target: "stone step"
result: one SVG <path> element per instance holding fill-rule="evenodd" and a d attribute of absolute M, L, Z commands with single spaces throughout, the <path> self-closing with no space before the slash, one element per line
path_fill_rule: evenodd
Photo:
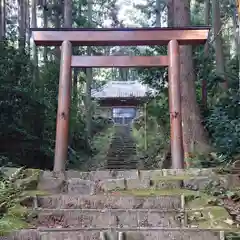
<path fill-rule="evenodd" d="M 145 190 L 146 189 L 158 190 L 169 189 L 174 189 L 185 188 L 195 190 L 204 189 L 208 184 L 210 179 L 207 177 L 200 177 L 202 178 L 189 179 L 185 180 L 173 179 L 167 179 L 163 178 L 158 180 L 143 179 L 143 180 L 136 178 L 137 179 L 130 178 L 126 179 L 124 178 L 112 179 L 108 179 L 100 181 L 95 181 L 85 180 L 74 178 L 68 180 L 67 189 L 68 194 L 85 194 L 83 195 L 89 194 L 91 195 L 101 193 L 105 193 L 115 191 L 121 191 L 139 189 Z M 228 182 L 223 182 L 222 184 L 223 186 L 228 185 Z"/>
<path fill-rule="evenodd" d="M 163 177 L 168 176 L 168 177 L 175 176 L 180 176 L 184 177 L 187 176 L 191 177 L 202 176 L 207 176 L 217 175 L 214 173 L 214 169 L 186 169 L 188 170 L 180 169 L 172 169 L 150 170 L 141 170 L 131 169 L 133 170 L 121 171 L 114 171 L 102 170 L 86 172 L 82 172 L 78 171 L 70 170 L 66 172 L 68 178 L 80 178 L 90 180 L 100 180 L 112 178 L 135 178 L 139 177 L 144 178 L 155 179 L 159 177 Z M 53 174 L 50 172 L 45 170 L 44 175 L 46 176 L 50 176 Z"/>
<path fill-rule="evenodd" d="M 111 164 L 108 164 L 106 167 L 106 169 L 112 170 L 111 169 L 126 170 L 131 169 L 135 166 L 136 168 L 137 164 L 136 162 L 135 164 L 125 165 L 116 166 L 116 163 L 115 165 Z"/>
<path fill-rule="evenodd" d="M 178 210 L 182 208 L 182 197 L 177 195 L 173 196 L 156 196 L 142 197 L 132 196 L 98 195 L 88 196 L 72 195 L 58 194 L 60 195 L 42 196 L 37 197 L 37 207 L 43 208 L 54 209 L 107 209 L 105 208 L 112 209 L 151 209 L 174 210 Z"/>
<path fill-rule="evenodd" d="M 184 220 L 185 219 L 184 214 L 177 210 L 173 211 L 167 211 L 156 209 L 101 209 L 62 209 L 58 210 L 46 209 L 38 209 L 38 217 L 34 221 L 36 226 L 55 228 L 59 226 L 66 228 L 74 228 L 78 227 L 87 228 L 102 228 L 106 227 L 111 228 L 128 228 L 151 227 L 162 227 L 173 228 L 182 227 L 185 225 Z"/>
<path fill-rule="evenodd" d="M 77 178 L 73 178 L 68 180 L 67 187 L 67 192 L 70 194 L 92 195 L 102 193 L 106 193 L 114 191 L 121 191 L 139 189 L 152 189 L 156 190 L 167 189 L 177 189 L 181 188 L 183 184 L 181 180 L 168 180 L 152 181 L 148 179 L 141 180 L 139 179 L 127 179 L 123 178 L 115 179 L 109 179 L 96 182 L 88 180 L 84 180 Z M 201 182 L 196 182 L 194 185 L 202 187 Z M 204 180 L 206 181 L 204 182 L 208 182 L 208 178 Z"/>
<path fill-rule="evenodd" d="M 112 152 L 113 153 L 119 152 L 125 154 L 131 153 L 132 152 L 136 152 L 136 149 L 132 147 L 130 147 L 126 149 L 126 146 L 122 146 L 118 145 L 116 146 L 112 146 L 108 149 L 108 153 Z"/>
<path fill-rule="evenodd" d="M 77 178 L 68 179 L 67 190 L 69 194 L 88 194 L 93 195 L 91 194 L 105 193 L 115 191 L 121 191 L 139 189 L 143 189 L 141 190 L 148 189 L 158 190 L 169 189 L 176 189 L 183 188 L 193 190 L 204 190 L 211 180 L 220 181 L 221 186 L 226 188 L 239 187 L 240 183 L 238 176 L 236 179 L 227 177 L 227 176 L 219 178 L 215 176 L 216 177 L 203 177 L 187 178 L 182 180 L 178 178 L 173 178 L 161 177 L 155 180 L 152 180 L 147 178 L 143 179 L 135 178 L 121 178 L 107 179 L 100 181 L 96 181 L 84 180 Z"/>
<path fill-rule="evenodd" d="M 72 172 L 75 178 L 69 178 L 67 181 L 67 187 L 66 191 L 70 194 L 94 194 L 112 191 L 118 191 L 138 189 L 153 189 L 157 190 L 164 189 L 168 189 L 185 188 L 193 190 L 199 190 L 203 189 L 207 186 L 210 181 L 219 181 L 221 185 L 226 188 L 240 187 L 239 175 L 220 175 L 218 176 L 213 174 L 208 176 L 189 176 L 191 175 L 162 176 L 163 172 L 161 170 L 157 171 L 140 171 L 132 170 L 120 171 L 110 170 L 108 171 L 100 171 L 96 172 L 84 173 Z M 50 182 L 55 183 L 56 179 L 48 177 L 46 175 L 40 178 L 39 186 L 39 190 L 45 190 L 44 186 L 49 186 Z M 124 166 L 122 165 L 118 167 L 124 168 Z M 68 172 L 68 177 L 71 176 Z M 108 166 L 111 167 L 111 164 Z M 92 180 L 85 180 L 90 179 Z"/>
<path fill-rule="evenodd" d="M 115 159 L 108 159 L 107 164 L 109 165 L 124 166 L 129 167 L 131 165 L 135 165 L 139 162 L 138 161 L 130 160 L 131 159 L 127 160 L 124 160 L 121 158 L 116 157 Z"/>
<path fill-rule="evenodd" d="M 194 169 L 185 169 L 187 170 L 181 169 L 171 169 L 149 170 L 136 170 L 136 169 L 121 171 L 116 171 L 102 170 L 86 172 L 82 172 L 73 170 L 70 170 L 66 171 L 67 178 L 79 178 L 87 180 L 102 180 L 112 178 L 139 178 L 137 177 L 144 178 L 155 179 L 159 177 L 165 177 L 165 176 L 169 177 L 173 176 L 174 177 L 178 176 L 185 177 L 209 176 L 207 177 L 215 175 L 214 169 L 196 169 L 192 168 Z M 52 177 L 53 173 L 49 171 L 44 171 L 41 177 L 44 178 L 48 178 Z"/>
<path fill-rule="evenodd" d="M 121 154 L 123 156 L 129 156 L 127 155 L 132 154 L 136 152 L 136 149 L 130 148 L 132 149 L 124 150 L 118 148 L 119 149 L 114 148 L 116 149 L 113 149 L 112 148 L 108 150 L 108 156 L 111 155 L 115 156 L 113 155 L 117 154 L 119 155 Z"/>
<path fill-rule="evenodd" d="M 111 230 L 106 228 L 96 229 L 97 228 L 87 229 L 75 228 L 71 229 L 67 228 L 63 229 L 63 228 L 50 229 L 44 228 L 40 228 L 37 230 L 25 230 L 19 231 L 12 235 L 11 240 L 88 240 L 109 240 L 107 239 L 116 240 L 224 240 L 224 232 L 210 230 L 204 229 L 178 229 L 149 228 L 129 229 L 123 228 Z"/>

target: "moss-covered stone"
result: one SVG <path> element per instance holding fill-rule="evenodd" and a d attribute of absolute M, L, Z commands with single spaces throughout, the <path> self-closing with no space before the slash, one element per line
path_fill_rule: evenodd
<path fill-rule="evenodd" d="M 237 225 L 232 221 L 231 217 L 224 207 L 220 207 L 216 206 L 217 207 L 206 207 L 193 210 L 187 210 L 188 222 L 188 226 L 191 227 L 205 228 L 216 229 L 233 229 L 237 227 Z"/>
<path fill-rule="evenodd" d="M 25 229 L 31 227 L 25 220 L 20 218 L 17 218 L 14 216 L 7 215 L 1 218 L 0 219 L 0 236 L 5 236 L 17 230 Z"/>
<path fill-rule="evenodd" d="M 185 189 L 161 189 L 157 190 L 153 189 L 134 189 L 135 190 L 116 191 L 120 194 L 118 195 L 124 195 L 141 196 L 162 196 L 179 195 L 183 195 L 187 196 L 190 195 L 198 194 L 198 192 Z M 114 192 L 116 192 L 115 190 Z"/>
<path fill-rule="evenodd" d="M 35 169 L 26 169 L 25 174 L 27 175 L 25 175 L 26 177 L 22 179 L 19 179 L 17 182 L 17 183 L 19 186 L 23 186 L 25 189 L 26 190 L 33 190 L 37 189 L 37 187 L 39 179 L 41 172 L 41 170 Z"/>

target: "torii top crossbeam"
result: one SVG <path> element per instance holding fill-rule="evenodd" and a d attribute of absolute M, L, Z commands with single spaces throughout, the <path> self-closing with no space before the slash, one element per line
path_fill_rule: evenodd
<path fill-rule="evenodd" d="M 87 28 L 32 28 L 32 33 L 33 39 L 36 45 L 43 46 L 60 46 L 63 41 L 70 41 L 73 45 L 82 46 L 128 46 L 151 45 L 166 45 L 172 40 L 177 40 L 180 45 L 193 45 L 204 44 L 207 40 L 210 27 L 206 26 L 201 26 L 197 27 L 173 28 Z"/>

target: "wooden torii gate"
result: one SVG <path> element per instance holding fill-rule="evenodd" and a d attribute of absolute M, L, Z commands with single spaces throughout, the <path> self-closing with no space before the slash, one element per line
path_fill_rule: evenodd
<path fill-rule="evenodd" d="M 176 169 L 180 169 L 184 168 L 184 159 L 182 129 L 181 104 L 180 79 L 180 66 L 179 45 L 191 45 L 204 44 L 208 37 L 210 27 L 189 27 L 185 28 L 145 28 L 99 29 L 72 28 L 68 29 L 64 28 L 57 29 L 49 28 L 45 29 L 36 28 L 32 30 L 32 35 L 36 45 L 43 46 L 61 46 L 61 56 L 58 103 L 56 134 L 55 156 L 54 161 L 54 172 L 60 173 L 65 171 L 65 163 L 67 159 L 69 131 L 69 118 L 71 95 L 72 82 L 71 75 L 71 68 L 76 67 L 136 67 L 168 67 L 169 71 L 169 105 L 171 129 L 171 146 L 172 168 Z M 72 46 L 139 46 L 142 45 L 168 45 L 168 56 L 72 56 Z"/>

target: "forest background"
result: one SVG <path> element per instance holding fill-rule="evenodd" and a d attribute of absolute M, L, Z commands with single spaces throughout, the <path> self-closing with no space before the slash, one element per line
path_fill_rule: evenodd
<path fill-rule="evenodd" d="M 167 27 L 210 25 L 212 26 L 207 45 L 197 47 L 185 46 L 181 47 L 181 83 L 184 147 L 185 157 L 192 166 L 216 166 L 229 163 L 240 158 L 240 99 L 239 95 L 240 81 L 240 52 L 238 7 L 235 0 L 137 0 L 60 0 L 1 0 L 0 9 L 0 53 L 0 157 L 1 165 L 24 166 L 44 169 L 52 168 L 55 142 L 55 129 L 57 105 L 60 54 L 59 47 L 36 47 L 31 38 L 30 27 L 95 27 Z M 96 168 L 105 157 L 114 130 L 110 120 L 99 117 L 95 113 L 98 103 L 91 99 L 91 90 L 113 80 L 138 80 L 152 88 L 156 89 L 158 93 L 155 99 L 148 101 L 146 105 L 146 122 L 141 117 L 135 121 L 133 133 L 137 143 L 138 157 L 144 159 L 145 168 L 161 167 L 169 150 L 169 128 L 167 74 L 167 69 L 152 68 L 152 69 L 136 68 L 134 69 L 74 69 L 73 74 L 68 167 L 82 169 Z M 89 54 L 98 55 L 122 54 L 141 55 L 153 55 L 166 54 L 166 47 L 159 46 L 147 47 L 74 47 L 73 53 L 83 55 Z"/>

